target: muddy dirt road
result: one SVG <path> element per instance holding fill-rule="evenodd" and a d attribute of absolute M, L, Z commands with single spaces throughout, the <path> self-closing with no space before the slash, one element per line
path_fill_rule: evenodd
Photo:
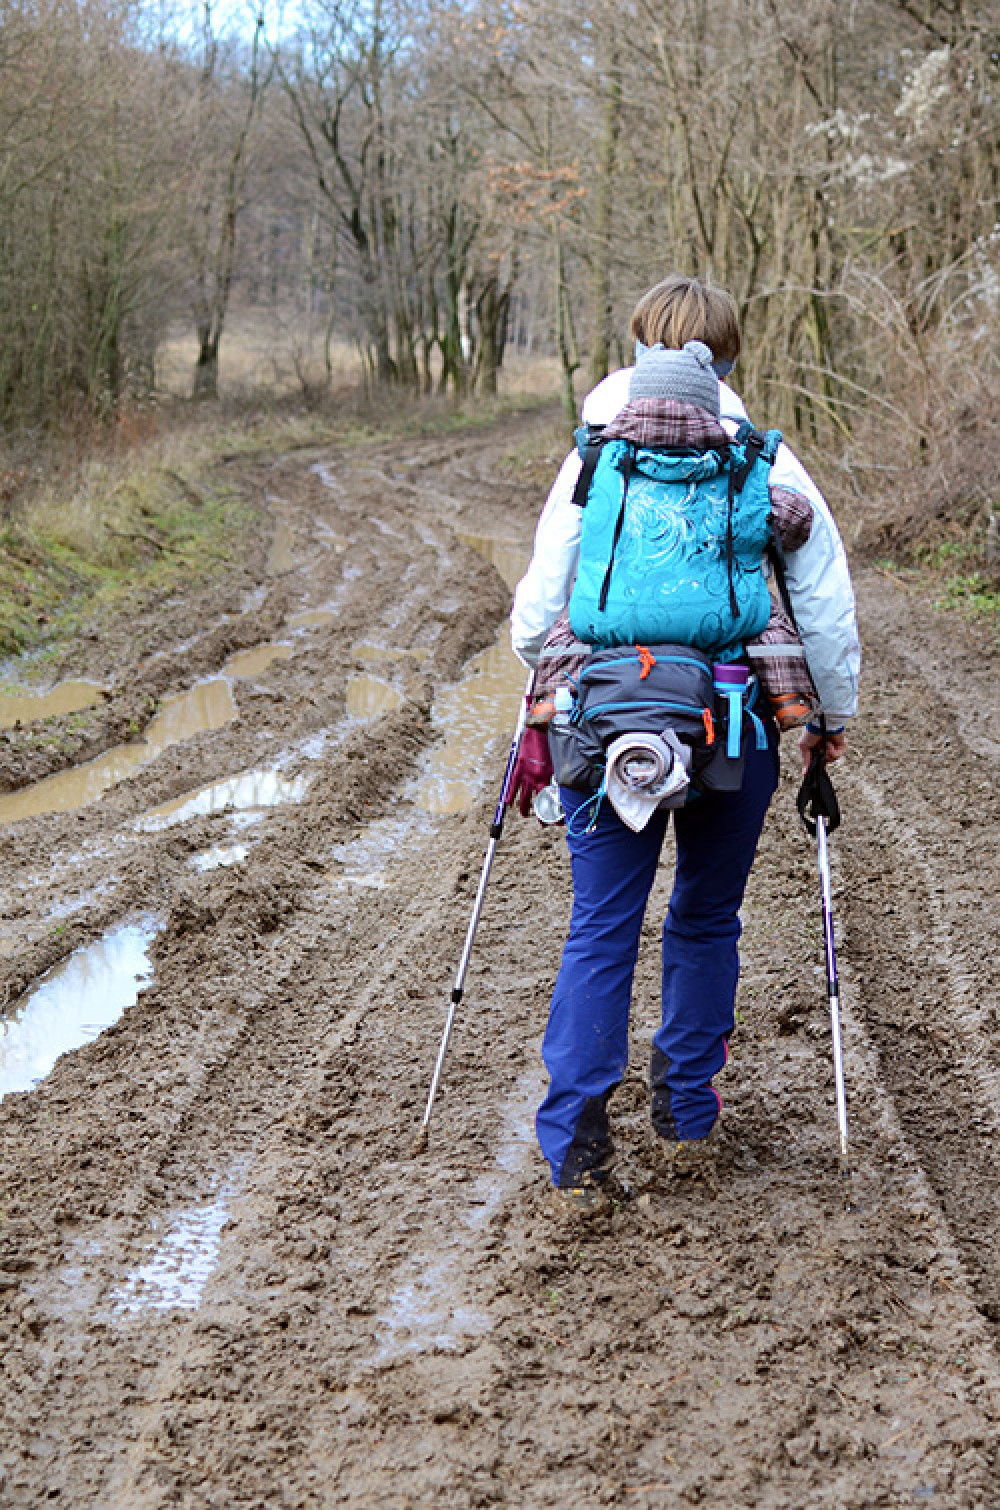
<path fill-rule="evenodd" d="M 411 1156 L 523 676 L 496 642 L 540 499 L 512 483 L 507 430 L 243 464 L 238 481 L 268 501 L 272 531 L 246 569 L 209 594 L 157 604 L 75 651 L 61 673 L 101 689 L 79 725 L 76 762 L 14 734 L 0 750 L 0 985 L 7 1003 L 0 1084 L 0 1502 L 18 1507 L 590 1506 L 1000 1506 L 1000 1250 L 996 1236 L 1000 1126 L 1000 699 L 983 644 L 885 577 L 860 575 L 867 658 L 866 716 L 838 781 L 847 821 L 833 842 L 857 1211 L 842 1211 L 815 860 L 794 816 L 792 750 L 747 902 L 739 1028 L 721 1088 L 725 1111 L 718 1169 L 708 1181 L 654 1181 L 642 1073 L 657 1002 L 657 919 L 669 887 L 663 868 L 636 982 L 635 1067 L 615 1101 L 622 1193 L 611 1214 L 590 1225 L 554 1220 L 530 1124 L 543 1081 L 538 1050 L 569 904 L 561 834 L 512 819 L 501 845 L 426 1155 Z"/>

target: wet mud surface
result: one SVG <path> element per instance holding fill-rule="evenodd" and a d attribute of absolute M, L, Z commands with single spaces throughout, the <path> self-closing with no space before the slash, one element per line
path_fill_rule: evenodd
<path fill-rule="evenodd" d="M 509 604 L 508 576 L 528 548 L 540 499 L 505 467 L 510 430 L 352 452 L 301 453 L 244 470 L 238 482 L 267 502 L 272 531 L 216 594 L 146 607 L 140 620 L 78 645 L 59 674 L 106 688 L 79 759 L 101 757 L 172 698 L 259 645 L 292 646 L 229 677 L 234 716 L 176 740 L 79 809 L 6 819 L 0 838 L 0 1049 L 60 978 L 80 982 L 86 950 L 138 927 L 145 950 L 121 1015 L 62 1056 L 37 1084 L 0 1100 L 0 1502 L 13 1506 L 536 1506 L 987 1507 L 1000 1503 L 1000 1249 L 995 1242 L 1000 1122 L 1000 722 L 993 646 L 878 573 L 858 575 L 867 652 L 864 717 L 837 780 L 846 820 L 832 842 L 855 1208 L 843 1210 L 815 856 L 794 815 L 794 750 L 767 826 L 745 913 L 744 969 L 717 1161 L 702 1179 L 673 1179 L 657 1166 L 642 1076 L 657 1008 L 657 928 L 669 891 L 669 855 L 653 896 L 636 983 L 633 1068 L 613 1104 L 620 1184 L 612 1209 L 589 1221 L 555 1211 L 532 1137 L 546 1006 L 570 909 L 562 834 L 510 818 L 497 857 L 426 1152 L 412 1151 L 481 866 L 519 684 L 490 657 Z M 54 771 L 9 743 L 0 772 L 10 798 Z M 507 708 L 453 737 L 477 674 Z M 428 801 L 444 746 L 466 786 Z"/>

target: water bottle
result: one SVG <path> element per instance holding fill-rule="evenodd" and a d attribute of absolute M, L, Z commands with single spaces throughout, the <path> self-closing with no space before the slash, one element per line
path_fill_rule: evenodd
<path fill-rule="evenodd" d="M 545 825 L 556 824 L 564 820 L 558 784 L 554 778 L 545 788 L 535 794 L 532 803 L 533 812 L 538 820 Z"/>
<path fill-rule="evenodd" d="M 565 686 L 561 686 L 555 690 L 554 699 L 554 706 L 553 723 L 560 727 L 566 726 L 570 722 L 573 700 L 571 689 Z"/>
<path fill-rule="evenodd" d="M 728 723 L 727 758 L 737 759 L 740 753 L 743 716 L 743 698 L 749 678 L 749 669 L 744 665 L 729 663 L 716 663 L 713 667 L 715 692 L 728 702 Z"/>

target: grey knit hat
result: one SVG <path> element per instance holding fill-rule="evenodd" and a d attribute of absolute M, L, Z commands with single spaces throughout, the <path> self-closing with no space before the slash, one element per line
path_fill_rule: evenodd
<path fill-rule="evenodd" d="M 695 405 L 718 417 L 720 412 L 719 383 L 713 367 L 713 353 L 704 342 L 694 340 L 686 343 L 683 350 L 669 349 L 658 343 L 639 355 L 631 378 L 629 393 L 630 400 L 653 398 L 669 400 Z"/>

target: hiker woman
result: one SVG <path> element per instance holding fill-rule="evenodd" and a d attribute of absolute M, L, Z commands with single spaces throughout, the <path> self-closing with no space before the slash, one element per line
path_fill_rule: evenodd
<path fill-rule="evenodd" d="M 542 1054 L 551 1080 L 535 1126 L 556 1187 L 574 1205 L 598 1202 L 612 1162 L 607 1103 L 625 1073 L 631 990 L 642 922 L 670 815 L 659 806 L 638 830 L 623 821 L 612 802 L 585 793 L 561 786 L 574 888 L 572 921 L 553 995 Z M 746 740 L 744 773 L 737 789 L 704 792 L 675 810 L 676 874 L 663 932 L 662 1022 L 653 1039 L 651 1062 L 652 1122 L 672 1165 L 679 1173 L 699 1162 L 721 1111 L 712 1080 L 726 1062 L 738 977 L 739 911 L 767 809 L 778 782 L 777 728 L 766 712 L 755 720 L 761 737 Z M 726 292 L 675 274 L 641 297 L 630 322 L 637 353 L 636 367 L 613 373 L 589 394 L 583 405 L 584 424 L 635 448 L 662 446 L 670 455 L 725 451 L 747 415 L 737 394 L 724 382 L 740 352 L 736 304 Z M 846 553 L 827 504 L 796 456 L 782 443 L 766 476 L 777 533 L 785 536 L 787 592 L 816 693 L 815 715 L 799 735 L 804 769 L 817 746 L 829 762 L 844 754 L 846 720 L 856 712 L 860 654 Z M 575 499 L 582 461 L 575 451 L 562 464 L 539 521 L 531 564 L 515 592 L 511 640 L 521 659 L 534 667 L 581 574 L 582 499 Z M 521 801 L 549 777 L 546 769 L 531 769 L 531 740 L 517 777 Z M 733 602 L 732 510 L 730 506 L 728 601 Z M 682 626 L 662 640 L 698 643 Z M 564 622 L 557 656 L 571 653 Z M 745 652 L 745 640 L 722 659 Z"/>

